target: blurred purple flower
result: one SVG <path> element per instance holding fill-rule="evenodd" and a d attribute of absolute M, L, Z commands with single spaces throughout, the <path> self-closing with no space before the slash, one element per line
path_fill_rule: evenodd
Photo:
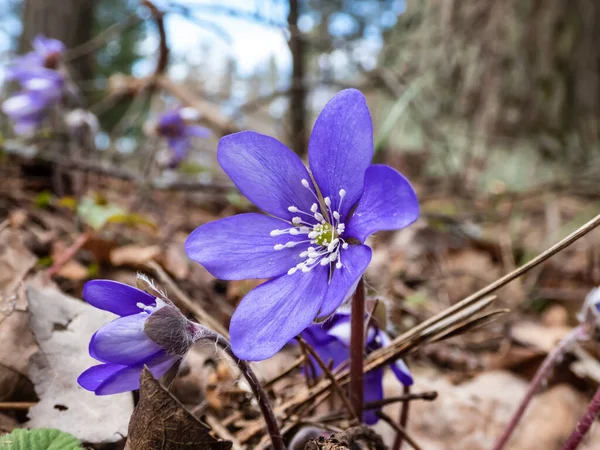
<path fill-rule="evenodd" d="M 276 139 L 250 131 L 230 135 L 220 139 L 217 156 L 220 165 L 247 198 L 269 215 L 253 213 L 242 214 L 206 224 L 196 229 L 188 238 L 185 245 L 188 256 L 206 267 L 211 274 L 220 279 L 273 278 L 248 293 L 238 306 L 231 320 L 230 329 L 233 352 L 241 359 L 258 360 L 269 358 L 313 322 L 315 317 L 328 317 L 351 295 L 371 259 L 371 249 L 364 244 L 368 236 L 377 231 L 404 228 L 417 219 L 419 210 L 416 194 L 407 180 L 390 166 L 370 164 L 374 153 L 372 122 L 364 96 L 358 90 L 348 89 L 339 93 L 326 105 L 315 123 L 308 147 L 309 172 L 299 157 Z"/>
<path fill-rule="evenodd" d="M 64 44 L 58 40 L 47 38 L 41 35 L 37 35 L 32 42 L 33 51 L 17 58 L 13 62 L 6 70 L 6 77 L 10 80 L 18 80 L 22 77 L 41 68 L 44 68 L 53 70 L 57 69 L 61 58 L 65 50 Z"/>
<path fill-rule="evenodd" d="M 1 109 L 12 120 L 15 133 L 20 135 L 29 134 L 33 132 L 40 125 L 43 120 L 45 115 L 46 101 L 40 94 L 33 92 L 21 92 L 14 95 L 3 102 Z"/>
<path fill-rule="evenodd" d="M 171 161 L 171 166 L 175 166 L 185 159 L 191 147 L 191 137 L 209 138 L 212 134 L 208 128 L 200 126 L 187 124 L 189 108 L 180 108 L 173 111 L 164 113 L 159 120 L 157 127 L 159 135 L 166 138 L 169 146 L 173 153 Z"/>
<path fill-rule="evenodd" d="M 162 296 L 156 297 L 128 285 L 109 280 L 93 280 L 85 284 L 83 295 L 86 301 L 97 308 L 112 312 L 121 317 L 104 326 L 95 333 L 90 341 L 89 350 L 91 356 L 104 364 L 93 366 L 80 375 L 78 382 L 82 387 L 99 395 L 107 395 L 139 389 L 141 371 L 145 365 L 157 379 L 183 358 L 195 340 L 199 326 L 185 318 L 171 302 Z"/>
<path fill-rule="evenodd" d="M 22 86 L 22 91 L 9 98 L 3 102 L 2 109 L 11 119 L 14 123 L 15 133 L 20 134 L 27 134 L 32 132 L 40 125 L 44 118 L 46 110 L 58 102 L 62 96 L 64 83 L 64 76 L 56 70 L 59 58 L 64 50 L 64 45 L 59 41 L 52 39 L 47 39 L 42 36 L 37 36 L 33 43 L 34 51 L 16 59 L 6 71 L 6 75 L 9 80 L 17 81 Z"/>
<path fill-rule="evenodd" d="M 334 369 L 349 358 L 350 332 L 350 314 L 337 312 L 330 319 L 321 324 L 315 324 L 304 330 L 301 334 L 308 344 L 312 346 L 326 364 L 331 364 Z M 377 401 L 383 399 L 383 369 L 379 368 L 365 374 L 364 383 L 364 403 Z M 388 335 L 377 327 L 373 325 L 369 327 L 366 342 L 367 354 L 389 345 L 391 341 Z M 390 366 L 393 372 L 401 383 L 408 386 L 413 385 L 413 378 L 406 364 L 402 360 L 398 360 Z M 377 413 L 378 409 L 370 409 L 363 412 L 363 422 L 370 425 L 378 421 Z M 313 361 L 313 366 L 315 370 L 314 376 L 320 376 L 322 372 L 319 366 Z"/>

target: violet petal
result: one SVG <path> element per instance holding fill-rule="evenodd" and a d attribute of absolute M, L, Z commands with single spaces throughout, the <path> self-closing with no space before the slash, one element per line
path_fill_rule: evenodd
<path fill-rule="evenodd" d="M 155 306 L 156 298 L 134 287 L 125 284 L 110 280 L 91 280 L 84 285 L 83 296 L 88 303 L 97 308 L 111 312 L 123 316 L 140 313 L 142 309 L 140 306 Z"/>
<path fill-rule="evenodd" d="M 394 230 L 403 228 L 411 224 L 419 217 L 419 206 L 415 191 L 405 177 L 391 167 L 383 165 L 373 165 L 366 170 L 364 191 L 352 216 L 347 222 L 346 235 L 353 237 L 363 242 L 372 233 L 382 230 Z"/>
<path fill-rule="evenodd" d="M 297 272 L 292 275 L 282 275 L 259 286 L 246 295 L 236 309 L 230 323 L 231 344 L 233 352 L 241 359 L 254 361 L 267 359 L 280 350 L 287 342 L 305 329 L 314 319 L 322 303 L 327 287 L 328 268 L 319 265 L 307 273 Z"/>
<path fill-rule="evenodd" d="M 352 295 L 360 278 L 366 269 L 372 257 L 372 251 L 368 246 L 362 245 L 351 245 L 345 250 L 341 250 L 340 256 L 343 267 L 340 269 L 333 269 L 333 273 L 329 285 L 319 316 L 321 318 L 329 316 L 347 299 Z"/>
<path fill-rule="evenodd" d="M 290 220 L 298 214 L 290 212 L 288 208 L 293 206 L 310 213 L 310 208 L 316 201 L 314 195 L 314 188 L 307 170 L 299 157 L 283 144 L 274 138 L 250 131 L 244 131 L 223 137 L 219 142 L 217 155 L 220 165 L 244 195 L 259 208 L 272 215 L 283 219 Z M 306 180 L 309 184 L 310 188 L 303 187 L 302 180 Z"/>
<path fill-rule="evenodd" d="M 211 222 L 201 226 L 192 232 L 185 242 L 185 250 L 190 258 L 200 263 L 215 277 L 228 280 L 239 280 L 251 278 L 269 278 L 284 274 L 291 268 L 303 260 L 298 255 L 309 246 L 307 242 L 290 248 L 286 247 L 280 250 L 275 250 L 274 246 L 278 244 L 283 245 L 287 242 L 298 242 L 306 239 L 306 235 L 292 236 L 288 234 L 277 236 L 270 236 L 271 231 L 289 228 L 291 225 L 279 219 L 256 213 L 246 213 Z"/>
<path fill-rule="evenodd" d="M 383 385 L 383 369 L 379 368 L 366 373 L 364 376 L 364 402 L 367 403 L 382 400 L 384 396 Z M 370 425 L 377 423 L 378 419 L 377 412 L 380 408 L 372 409 L 364 410 L 362 419 L 365 424 Z"/>
<path fill-rule="evenodd" d="M 127 365 L 132 365 L 144 360 L 162 349 L 160 346 L 149 338 L 144 330 L 145 321 L 148 317 L 148 313 L 138 313 L 140 314 L 130 315 L 116 319 L 99 329 L 93 336 L 90 342 L 89 348 L 91 356 L 103 362 Z"/>
<path fill-rule="evenodd" d="M 341 205 L 340 214 L 344 222 L 348 212 L 361 196 L 366 168 L 371 164 L 374 151 L 372 120 L 364 96 L 360 91 L 353 89 L 346 89 L 334 96 L 325 106 L 317 119 L 310 138 L 308 151 L 309 163 L 312 173 L 324 197 L 330 197 L 333 206 L 337 206 L 340 202 L 339 193 L 340 189 L 344 189 L 346 194 Z"/>

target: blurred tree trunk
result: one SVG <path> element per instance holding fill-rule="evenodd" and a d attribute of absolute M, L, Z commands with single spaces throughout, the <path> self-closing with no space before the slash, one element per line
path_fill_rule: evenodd
<path fill-rule="evenodd" d="M 408 1 L 406 10 L 388 37 L 388 45 L 399 50 L 391 63 L 398 71 L 410 66 L 417 74 L 430 74 L 432 82 L 422 91 L 434 93 L 419 99 L 422 104 L 429 101 L 428 107 L 436 119 L 466 119 L 473 130 L 489 137 L 518 137 L 532 140 L 545 157 L 567 159 L 574 164 L 584 163 L 600 149 L 600 27 L 600 3 L 596 0 L 575 0 L 568 2 L 549 0 L 505 0 L 501 1 L 487 0 Z"/>
<path fill-rule="evenodd" d="M 57 39 L 63 42 L 67 48 L 73 48 L 93 38 L 94 20 L 94 10 L 95 0 L 26 0 L 23 12 L 23 28 L 19 44 L 19 49 L 21 53 L 31 50 L 31 42 L 38 33 L 47 37 Z M 88 54 L 69 62 L 69 67 L 74 81 L 91 80 L 94 75 L 94 54 Z"/>
<path fill-rule="evenodd" d="M 300 13 L 300 9 L 299 0 L 289 0 L 289 5 L 288 22 L 290 33 L 289 45 L 292 56 L 292 81 L 289 99 L 291 126 L 291 136 L 292 148 L 297 154 L 302 155 L 307 151 L 306 132 L 306 97 L 305 74 L 305 59 L 306 53 L 305 42 L 298 27 L 298 21 Z"/>

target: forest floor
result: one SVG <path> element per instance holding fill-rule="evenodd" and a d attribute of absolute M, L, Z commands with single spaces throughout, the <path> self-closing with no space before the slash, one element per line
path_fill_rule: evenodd
<path fill-rule="evenodd" d="M 90 335 L 110 318 L 81 301 L 84 282 L 97 277 L 135 285 L 136 275 L 140 271 L 153 278 L 188 316 L 200 319 L 210 316 L 211 325 L 224 331 L 237 302 L 261 280 L 223 282 L 186 257 L 182 244 L 193 229 L 206 222 L 252 209 L 234 190 L 152 191 L 104 175 L 68 174 L 86 188 L 74 196 L 57 195 L 52 174 L 11 157 L 1 164 L 0 200 L 0 432 L 9 432 L 16 427 L 54 427 L 70 432 L 96 448 L 121 449 L 135 398 L 130 393 L 102 399 L 77 387 L 75 378 L 94 361 L 86 354 Z M 600 232 L 595 230 L 499 291 L 494 306 L 511 310 L 488 325 L 450 339 L 417 348 L 405 358 L 415 377 L 413 392 L 437 391 L 437 400 L 411 402 L 408 434 L 425 450 L 490 449 L 521 400 L 536 369 L 554 345 L 572 329 L 588 292 L 600 283 Z M 528 261 L 596 215 L 600 209 L 595 199 L 544 190 L 514 194 L 507 192 L 478 196 L 453 193 L 433 179 L 414 183 L 420 198 L 422 217 L 406 230 L 378 234 L 373 240 L 374 258 L 366 274 L 369 296 L 387 306 L 391 332 L 396 335 L 425 320 Z M 265 431 L 247 432 L 260 420 L 244 386 L 227 361 L 206 344 L 193 349 L 180 370 L 172 392 L 194 414 L 202 418 L 219 438 L 231 440 L 236 448 L 265 446 Z M 531 405 L 507 448 L 515 450 L 559 449 L 581 416 L 600 379 L 600 346 L 590 343 L 576 346 L 559 364 Z M 291 365 L 300 354 L 293 345 L 269 360 L 253 364 L 261 380 L 271 380 Z M 276 406 L 307 382 L 298 369 L 268 386 Z M 318 417 L 340 406 L 330 399 L 283 430 L 290 434 L 299 423 L 319 423 Z M 402 387 L 393 376 L 385 376 L 386 396 L 402 395 Z M 382 420 L 374 427 L 389 445 L 396 432 Z M 398 403 L 383 408 L 391 418 L 399 417 Z M 600 442 L 600 428 L 595 428 L 587 442 Z M 110 208 L 120 209 L 117 221 Z"/>

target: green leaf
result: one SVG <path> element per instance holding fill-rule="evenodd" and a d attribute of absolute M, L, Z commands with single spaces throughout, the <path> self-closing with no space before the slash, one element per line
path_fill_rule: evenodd
<path fill-rule="evenodd" d="M 129 213 L 127 214 L 118 214 L 114 215 L 108 219 L 108 223 L 121 224 L 125 224 L 131 227 L 138 225 L 144 225 L 149 227 L 155 230 L 159 227 L 149 218 L 139 214 L 133 213 Z"/>
<path fill-rule="evenodd" d="M 0 437 L 0 450 L 82 450 L 81 443 L 73 436 L 55 429 L 45 429 L 41 428 L 32 430 L 16 429 L 10 434 Z"/>
<path fill-rule="evenodd" d="M 36 195 L 34 199 L 34 202 L 37 208 L 45 208 L 51 205 L 53 200 L 53 196 L 51 192 L 47 191 L 43 191 Z"/>
<path fill-rule="evenodd" d="M 101 204 L 90 198 L 84 198 L 77 207 L 77 214 L 91 227 L 96 230 L 100 230 L 110 219 L 116 216 L 121 216 L 126 213 L 119 206 L 112 204 Z"/>

